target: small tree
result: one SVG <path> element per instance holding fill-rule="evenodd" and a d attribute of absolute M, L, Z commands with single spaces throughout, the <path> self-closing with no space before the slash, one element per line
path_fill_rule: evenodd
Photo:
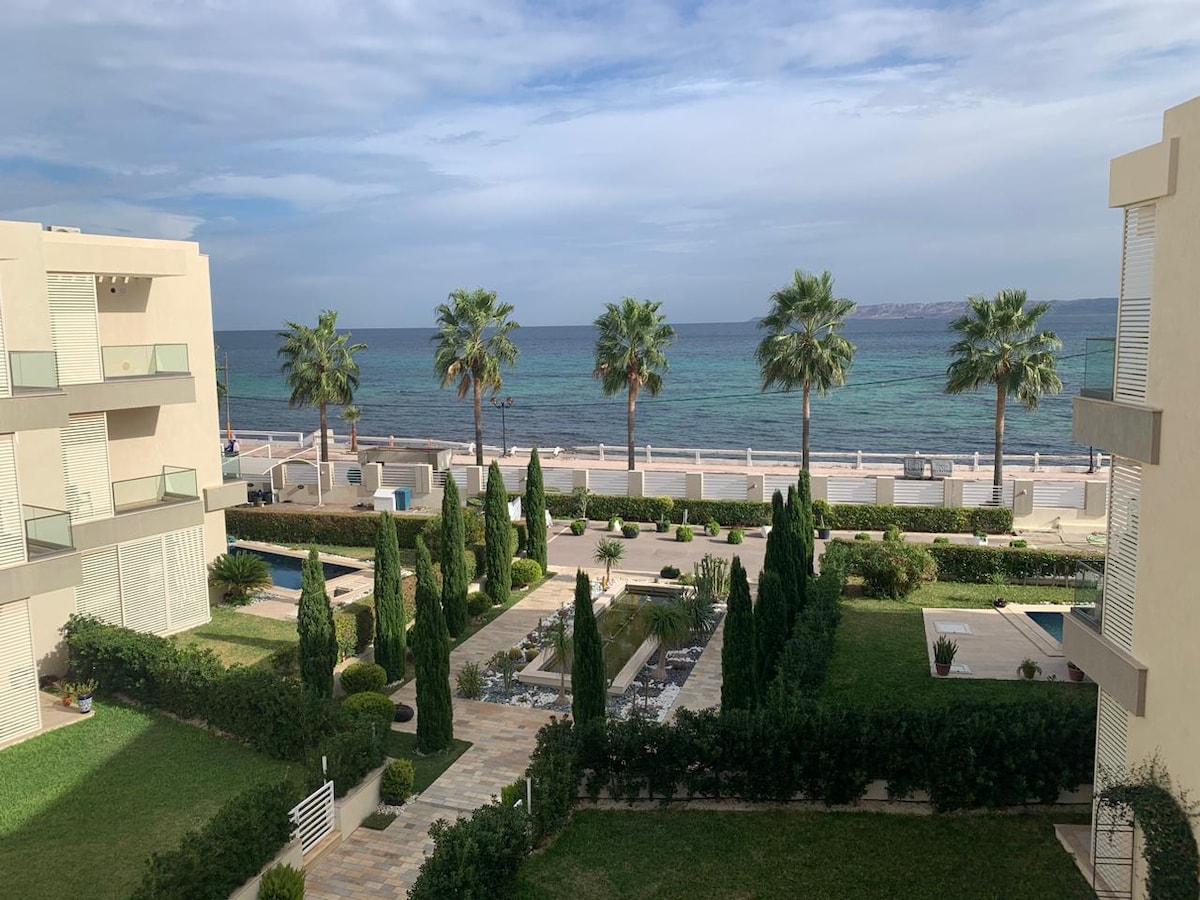
<path fill-rule="evenodd" d="M 545 519 L 546 507 L 543 476 L 540 464 L 538 449 L 533 447 L 527 468 L 524 510 L 527 532 L 527 555 L 538 562 L 544 573 L 548 569 L 548 539 Z"/>
<path fill-rule="evenodd" d="M 467 598 L 471 575 L 467 570 L 465 555 L 465 524 L 457 486 L 452 477 L 447 477 L 443 495 L 441 511 L 440 560 L 442 576 L 442 606 L 448 631 L 454 638 L 463 633 L 468 620 Z"/>
<path fill-rule="evenodd" d="M 218 556 L 209 566 L 208 575 L 208 584 L 214 589 L 220 591 L 225 602 L 236 606 L 247 605 L 258 591 L 272 584 L 270 569 L 265 559 L 253 553 L 236 551 Z"/>
<path fill-rule="evenodd" d="M 606 591 L 609 585 L 613 565 L 618 564 L 623 560 L 625 549 L 624 543 L 608 538 L 602 538 L 597 544 L 593 557 L 594 561 L 605 565 L 605 573 L 603 585 Z"/>
<path fill-rule="evenodd" d="M 666 680 L 667 653 L 669 649 L 678 645 L 687 638 L 690 632 L 687 615 L 683 606 L 680 602 L 658 603 L 648 602 L 644 609 L 648 635 L 657 638 L 660 642 L 658 662 L 654 678 L 660 681 Z"/>
<path fill-rule="evenodd" d="M 402 598 L 402 582 L 395 522 L 389 513 L 382 511 L 377 529 L 374 574 L 375 620 L 374 662 L 385 668 L 389 682 L 401 681 L 405 675 L 407 648 L 407 617 Z"/>
<path fill-rule="evenodd" d="M 333 670 L 337 662 L 338 651 L 331 606 L 326 591 L 324 571 L 316 549 L 310 551 L 302 566 L 302 586 L 297 615 L 297 625 L 299 640 L 299 660 L 301 680 L 305 687 L 320 696 L 332 698 L 334 683 Z"/>
<path fill-rule="evenodd" d="M 453 709 L 450 685 L 449 638 L 444 619 L 430 555 L 422 539 L 418 535 L 416 554 L 416 615 L 413 638 L 414 657 L 416 666 L 417 743 L 421 754 L 445 750 L 453 739 Z"/>
<path fill-rule="evenodd" d="M 572 709 L 576 725 L 580 726 L 590 721 L 603 719 L 605 715 L 607 680 L 601 640 L 593 610 L 590 578 L 581 570 L 577 570 L 574 600 L 574 620 L 572 677 L 573 695 Z"/>
<path fill-rule="evenodd" d="M 789 606 L 784 584 L 778 573 L 765 568 L 760 575 L 758 604 L 755 612 L 756 648 L 756 659 L 758 666 L 758 683 L 761 691 L 765 692 L 765 688 L 774 674 L 779 654 L 787 639 L 787 621 Z"/>
<path fill-rule="evenodd" d="M 799 556 L 796 546 L 795 526 L 783 495 L 780 491 L 776 491 L 772 498 L 772 528 L 768 536 L 763 571 L 771 571 L 779 577 L 780 583 L 788 609 L 792 607 L 792 597 L 797 581 L 797 567 Z M 784 632 L 781 640 L 786 641 L 790 630 L 792 616 L 786 613 L 781 621 Z"/>
<path fill-rule="evenodd" d="M 722 708 L 750 710 L 756 705 L 758 695 L 755 626 L 752 601 L 747 576 L 739 557 L 735 556 L 731 565 L 730 587 L 722 653 Z"/>
<path fill-rule="evenodd" d="M 508 498 L 501 471 L 497 461 L 490 463 L 484 506 L 485 520 L 485 571 L 487 592 L 495 604 L 506 604 L 510 598 L 512 551 L 511 537 L 512 527 L 508 509 Z"/>

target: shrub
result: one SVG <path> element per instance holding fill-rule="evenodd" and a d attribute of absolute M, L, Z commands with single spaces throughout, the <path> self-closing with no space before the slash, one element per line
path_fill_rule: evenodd
<path fill-rule="evenodd" d="M 656 533 L 667 533 L 670 529 L 670 523 L 664 518 L 658 520 L 655 524 Z"/>
<path fill-rule="evenodd" d="M 938 564 L 940 580 L 957 582 L 984 583 L 994 574 L 1001 574 L 1010 581 L 1019 581 L 1023 579 L 1072 579 L 1081 562 L 1103 572 L 1105 554 L 1065 552 L 1052 550 L 955 544 L 929 547 Z"/>
<path fill-rule="evenodd" d="M 482 543 L 470 545 L 469 552 L 474 556 L 474 568 L 472 574 L 473 579 L 479 579 L 484 575 L 486 567 L 486 546 Z"/>
<path fill-rule="evenodd" d="M 947 533 L 972 533 L 978 530 L 993 534 L 1010 533 L 1013 525 L 1012 510 L 1004 507 L 957 508 L 951 507 L 885 506 L 846 504 L 830 504 L 825 501 L 813 501 L 814 514 L 821 516 L 826 527 L 837 530 L 859 530 L 882 531 L 892 524 L 906 532 Z"/>
<path fill-rule="evenodd" d="M 377 721 L 383 723 L 381 727 L 386 731 L 395 718 L 396 706 L 386 695 L 369 691 L 353 694 L 345 699 L 343 706 L 349 713 L 357 718 Z"/>
<path fill-rule="evenodd" d="M 355 655 L 355 651 L 357 640 L 357 625 L 353 618 L 340 617 L 335 613 L 334 620 L 334 632 L 338 650 L 337 658 L 339 663 L 344 660 Z"/>
<path fill-rule="evenodd" d="M 504 604 L 509 600 L 511 587 L 511 565 L 514 553 L 512 542 L 513 534 L 508 506 L 509 498 L 504 486 L 498 463 L 494 459 L 489 469 L 485 505 L 485 574 L 489 593 L 497 603 Z"/>
<path fill-rule="evenodd" d="M 345 605 L 334 613 L 335 629 L 340 621 L 347 619 L 352 620 L 354 624 L 354 639 L 353 650 L 345 656 L 361 654 L 371 643 L 374 635 L 375 616 L 374 599 L 369 597 Z"/>
<path fill-rule="evenodd" d="M 264 754 L 276 759 L 302 760 L 314 742 L 335 731 L 339 725 L 336 706 L 330 699 L 314 695 L 299 682 L 256 669 L 236 667 L 212 684 L 205 705 L 204 715 L 211 726 L 240 738 Z"/>
<path fill-rule="evenodd" d="M 473 617 L 482 615 L 488 611 L 493 605 L 490 597 L 484 591 L 476 591 L 468 594 L 467 601 L 467 610 L 469 615 Z"/>
<path fill-rule="evenodd" d="M 864 590 L 867 595 L 901 600 L 914 590 L 920 583 L 934 581 L 937 577 L 937 565 L 931 553 L 922 547 L 893 541 L 884 541 L 864 549 L 860 556 L 859 565 L 864 582 Z"/>
<path fill-rule="evenodd" d="M 511 807 L 515 806 L 518 801 L 522 801 L 526 798 L 527 790 L 527 785 L 523 778 L 506 785 L 502 786 L 500 794 L 500 803 L 505 806 Z"/>
<path fill-rule="evenodd" d="M 259 591 L 271 585 L 270 569 L 265 559 L 254 553 L 241 551 L 235 551 L 219 555 L 208 567 L 208 580 L 209 586 L 221 592 L 223 600 L 230 605 L 237 606 L 248 605 Z"/>
<path fill-rule="evenodd" d="M 571 523 L 570 528 L 571 533 L 576 536 L 581 536 L 587 531 L 587 524 L 586 520 L 580 519 L 576 519 Z"/>
<path fill-rule="evenodd" d="M 281 677 L 292 679 L 299 679 L 299 647 L 297 643 L 290 643 L 273 651 L 267 658 L 267 664 L 271 672 Z"/>
<path fill-rule="evenodd" d="M 675 531 L 675 540 L 678 542 L 691 542 L 694 538 L 694 532 L 691 526 L 685 525 L 679 525 Z"/>
<path fill-rule="evenodd" d="M 640 533 L 640 526 L 636 523 L 623 523 L 621 529 L 623 536 L 630 539 L 636 538 Z"/>
<path fill-rule="evenodd" d="M 351 664 L 344 669 L 341 674 L 341 685 L 346 694 L 355 695 L 367 692 L 381 692 L 387 683 L 387 674 L 383 667 L 374 663 L 360 663 Z"/>
<path fill-rule="evenodd" d="M 1023 539 L 1017 539 L 1010 542 L 1009 546 L 1014 549 L 1026 549 L 1028 546 L 1028 542 Z"/>
<path fill-rule="evenodd" d="M 623 523 L 622 518 L 614 516 L 609 518 L 607 525 L 607 529 L 610 533 L 621 527 Z"/>
<path fill-rule="evenodd" d="M 891 542 L 899 542 L 903 541 L 903 534 L 900 529 L 900 528 L 893 524 L 888 526 L 885 531 L 883 536 L 883 540 Z"/>
<path fill-rule="evenodd" d="M 455 676 L 457 688 L 459 695 L 467 699 L 477 700 L 481 698 L 484 690 L 484 682 L 478 662 L 470 662 L 463 665 Z"/>
<path fill-rule="evenodd" d="M 934 537 L 932 543 L 936 545 L 946 545 L 951 543 L 949 537 L 943 536 Z"/>
<path fill-rule="evenodd" d="M 257 896 L 258 900 L 304 900 L 305 894 L 305 881 L 306 877 L 304 869 L 282 864 L 273 867 L 265 872 L 261 878 Z"/>
<path fill-rule="evenodd" d="M 381 777 L 381 800 L 388 805 L 400 805 L 407 801 L 412 794 L 415 781 L 415 772 L 412 762 L 406 759 L 392 759 L 387 764 Z"/>
<path fill-rule="evenodd" d="M 854 535 L 854 540 L 859 541 L 871 541 L 872 539 L 870 535 L 864 532 L 859 532 Z"/>
<path fill-rule="evenodd" d="M 743 543 L 744 539 L 744 532 L 742 529 L 734 528 L 729 531 L 727 535 L 727 543 L 733 545 L 738 545 Z"/>
<path fill-rule="evenodd" d="M 341 797 L 361 782 L 367 774 L 382 764 L 384 758 L 383 739 L 389 728 L 374 720 L 356 720 L 350 726 L 327 737 L 318 744 L 308 761 L 308 767 L 312 780 L 320 783 L 323 757 L 327 763 L 327 777 L 334 782 L 335 796 Z"/>
<path fill-rule="evenodd" d="M 527 558 L 513 561 L 511 568 L 511 583 L 513 587 L 518 588 L 526 587 L 540 580 L 543 575 L 542 566 L 534 559 Z"/>
<path fill-rule="evenodd" d="M 714 520 L 710 520 L 706 526 L 706 531 L 710 536 L 715 537 L 720 534 L 721 527 L 719 523 Z"/>
<path fill-rule="evenodd" d="M 680 570 L 678 567 L 671 565 L 666 565 L 660 571 L 660 577 L 667 579 L 677 579 L 680 575 Z"/>
<path fill-rule="evenodd" d="M 444 900 L 448 898 L 480 898 L 506 895 L 519 867 L 532 850 L 525 811 L 493 801 L 475 810 L 469 818 L 460 818 L 452 824 L 443 819 L 436 820 L 429 829 L 435 848 L 422 865 L 417 879 L 407 896 L 412 900 Z"/>

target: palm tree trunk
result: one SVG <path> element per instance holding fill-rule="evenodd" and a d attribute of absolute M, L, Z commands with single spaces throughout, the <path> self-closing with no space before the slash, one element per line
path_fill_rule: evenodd
<path fill-rule="evenodd" d="M 357 423 L 351 423 L 350 440 L 350 448 L 351 452 L 357 452 L 358 448 L 357 435 Z"/>
<path fill-rule="evenodd" d="M 483 439 L 482 400 L 480 384 L 477 378 L 473 378 L 473 402 L 475 429 L 475 445 L 476 465 L 480 467 L 484 466 L 483 453 Z"/>
<path fill-rule="evenodd" d="M 629 389 L 627 411 L 628 461 L 628 471 L 634 471 L 636 467 L 635 458 L 635 411 L 637 395 L 637 387 L 635 382 L 631 382 Z"/>
<path fill-rule="evenodd" d="M 327 405 L 323 402 L 319 404 L 320 418 L 320 462 L 328 462 L 329 458 L 328 449 L 327 420 Z"/>
<path fill-rule="evenodd" d="M 659 659 L 655 677 L 660 681 L 665 681 L 666 677 L 667 651 L 667 645 L 665 641 L 660 641 L 659 655 Z"/>
<path fill-rule="evenodd" d="M 998 384 L 997 389 L 994 456 L 994 468 L 993 483 L 995 488 L 1001 488 L 1003 477 L 1003 452 L 1006 392 L 1004 385 Z"/>
<path fill-rule="evenodd" d="M 809 469 L 810 461 L 810 442 L 811 386 L 806 382 L 803 391 L 803 404 L 802 445 L 802 468 L 806 470 Z"/>

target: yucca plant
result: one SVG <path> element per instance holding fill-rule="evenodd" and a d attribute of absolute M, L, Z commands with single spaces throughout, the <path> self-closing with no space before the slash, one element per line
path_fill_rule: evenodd
<path fill-rule="evenodd" d="M 934 658 L 935 664 L 948 666 L 952 664 L 957 652 L 957 643 L 943 635 L 938 637 L 937 641 L 933 644 Z"/>
<path fill-rule="evenodd" d="M 614 564 L 622 562 L 624 557 L 625 545 L 610 538 L 603 538 L 598 543 L 595 549 L 593 558 L 595 562 L 605 564 L 605 574 L 603 584 L 606 590 L 610 584 L 611 571 Z"/>
<path fill-rule="evenodd" d="M 230 605 L 241 606 L 249 604 L 256 593 L 272 584 L 270 569 L 266 561 L 253 553 L 243 552 L 230 552 L 219 556 L 209 565 L 208 582 L 211 587 L 221 592 L 223 600 Z"/>
<path fill-rule="evenodd" d="M 690 630 L 688 616 L 683 604 L 678 602 L 669 603 L 648 603 L 644 608 L 643 612 L 646 617 L 648 634 L 660 641 L 659 659 L 655 675 L 656 680 L 662 681 L 666 679 L 667 652 L 672 647 L 677 646 L 688 637 Z"/>

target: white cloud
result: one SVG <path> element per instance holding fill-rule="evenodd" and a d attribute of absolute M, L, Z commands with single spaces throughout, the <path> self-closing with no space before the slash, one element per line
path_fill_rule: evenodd
<path fill-rule="evenodd" d="M 41 206 L 27 207 L 10 211 L 5 214 L 13 219 L 39 222 L 46 225 L 58 225 L 76 227 L 88 232 L 177 240 L 189 240 L 194 238 L 196 231 L 204 222 L 202 218 L 163 211 L 143 206 L 112 201 L 82 202 L 63 201 Z"/>

